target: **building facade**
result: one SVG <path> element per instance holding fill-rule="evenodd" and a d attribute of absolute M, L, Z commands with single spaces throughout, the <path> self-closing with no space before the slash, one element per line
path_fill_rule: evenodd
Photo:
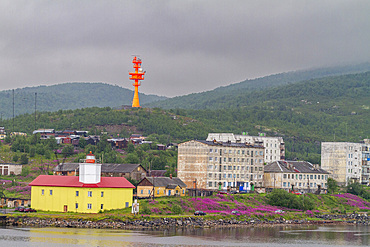
<path fill-rule="evenodd" d="M 240 135 L 236 135 L 232 133 L 209 133 L 206 140 L 209 141 L 214 141 L 214 140 L 223 142 L 227 142 L 229 141 L 233 143 L 246 143 L 254 145 L 259 145 L 265 147 L 265 154 L 264 159 L 266 163 L 281 160 L 285 160 L 285 144 L 282 137 L 267 137 L 263 132 L 258 136 Z"/>
<path fill-rule="evenodd" d="M 321 147 L 321 168 L 329 172 L 330 173 L 330 177 L 337 181 L 339 185 L 346 185 L 352 182 L 362 182 L 362 144 L 358 143 L 342 142 L 322 142 Z"/>
<path fill-rule="evenodd" d="M 265 166 L 264 183 L 266 191 L 271 191 L 274 189 L 283 189 L 288 191 L 292 191 L 304 193 L 311 193 L 316 192 L 319 188 L 323 191 L 327 190 L 327 181 L 329 174 L 328 172 L 324 170 L 319 168 L 318 165 L 314 165 L 308 162 L 304 161 L 277 161 L 269 163 Z"/>
<path fill-rule="evenodd" d="M 19 175 L 21 174 L 23 165 L 21 164 L 4 163 L 0 163 L 0 175 Z"/>
<path fill-rule="evenodd" d="M 180 179 L 176 177 L 172 178 L 173 177 L 145 177 L 137 186 L 137 197 L 142 198 L 153 197 L 153 191 L 154 193 L 154 197 L 171 196 L 186 196 L 186 184 Z"/>
<path fill-rule="evenodd" d="M 364 142 L 362 146 L 362 184 L 369 185 L 370 183 L 370 139 L 364 139 Z"/>
<path fill-rule="evenodd" d="M 264 160 L 264 146 L 252 145 L 244 143 L 223 142 L 211 141 L 200 141 L 192 140 L 178 145 L 178 177 L 186 184 L 188 188 L 198 188 L 214 190 L 227 189 L 233 188 L 237 190 L 251 190 L 254 188 L 263 188 Z"/>
<path fill-rule="evenodd" d="M 37 210 L 63 212 L 94 213 L 106 210 L 126 208 L 132 206 L 133 190 L 135 187 L 123 177 L 101 177 L 101 164 L 97 164 L 94 156 L 90 153 L 87 157 L 84 163 L 80 163 L 79 172 L 79 176 L 67 176 L 41 175 L 29 184 L 31 187 L 31 206 Z"/>

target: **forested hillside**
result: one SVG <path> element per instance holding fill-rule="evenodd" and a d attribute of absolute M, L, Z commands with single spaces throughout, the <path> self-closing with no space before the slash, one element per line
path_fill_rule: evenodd
<path fill-rule="evenodd" d="M 370 71 L 370 63 L 365 63 L 360 65 L 316 69 L 304 71 L 299 71 L 283 73 L 245 81 L 224 87 L 220 87 L 210 91 L 171 98 L 166 100 L 148 103 L 144 106 L 153 107 L 160 107 L 166 109 L 173 109 L 177 108 L 184 109 L 220 109 L 232 106 L 238 106 L 237 103 L 229 104 L 235 98 L 242 98 L 247 94 L 248 96 L 252 92 L 260 91 L 285 85 L 318 78 L 322 78 L 337 75 L 341 75 L 357 73 Z"/>
<path fill-rule="evenodd" d="M 302 82 L 235 97 L 223 102 L 215 101 L 210 102 L 220 107 L 224 104 L 224 109 L 191 110 L 181 109 L 162 110 L 158 108 L 152 109 L 148 108 L 123 110 L 114 110 L 110 108 L 90 108 L 37 114 L 37 127 L 60 129 L 86 129 L 98 134 L 103 130 L 109 133 L 127 137 L 132 133 L 142 133 L 146 135 L 155 135 L 161 143 L 179 142 L 191 139 L 206 139 L 208 132 L 222 132 L 239 133 L 246 131 L 255 136 L 260 132 L 265 132 L 270 136 L 283 136 L 286 143 L 287 153 L 287 159 L 295 159 L 306 160 L 316 163 L 320 163 L 320 145 L 322 141 L 350 141 L 357 142 L 370 137 L 370 72 L 358 74 L 330 77 Z M 14 125 L 14 131 L 24 131 L 30 133 L 34 128 L 34 114 L 26 114 L 15 118 Z M 12 119 L 2 122 L 8 130 L 12 130 Z"/>
<path fill-rule="evenodd" d="M 96 106 L 99 107 L 116 107 L 124 105 L 131 105 L 133 95 L 133 91 L 117 86 L 101 83 L 66 83 L 50 86 L 28 87 L 29 88 L 16 89 L 14 94 L 15 112 L 15 116 L 26 113 L 33 113 L 35 110 L 35 93 L 37 93 L 36 101 L 37 111 L 52 111 L 83 108 Z M 0 112 L 3 118 L 11 118 L 13 115 L 13 97 L 12 90 L 0 91 L 0 103 L 1 107 Z M 140 99 L 141 103 L 146 103 L 158 100 L 162 100 L 166 98 L 161 96 L 140 94 Z"/>

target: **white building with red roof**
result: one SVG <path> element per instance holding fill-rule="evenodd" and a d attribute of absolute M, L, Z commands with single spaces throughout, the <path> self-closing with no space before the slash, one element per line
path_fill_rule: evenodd
<path fill-rule="evenodd" d="M 90 153 L 84 162 L 80 163 L 80 172 L 79 176 L 65 176 L 41 175 L 29 184 L 31 187 L 31 205 L 33 209 L 44 211 L 68 212 L 87 213 L 97 213 L 100 211 L 130 207 L 132 206 L 133 190 L 135 188 L 125 177 L 101 177 L 101 164 L 96 163 L 95 156 Z"/>

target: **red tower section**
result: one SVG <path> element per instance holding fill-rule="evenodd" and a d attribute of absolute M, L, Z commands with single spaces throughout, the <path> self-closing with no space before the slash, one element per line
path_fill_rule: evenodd
<path fill-rule="evenodd" d="M 132 77 L 128 78 L 131 80 L 134 80 L 133 86 L 135 87 L 134 96 L 132 103 L 132 107 L 140 107 L 139 98 L 138 87 L 142 84 L 138 81 L 140 80 L 144 80 L 145 71 L 143 72 L 141 67 L 141 63 L 142 63 L 140 58 L 138 58 L 135 56 L 132 62 L 134 64 L 133 67 L 135 70 L 136 71 L 128 74 Z"/>

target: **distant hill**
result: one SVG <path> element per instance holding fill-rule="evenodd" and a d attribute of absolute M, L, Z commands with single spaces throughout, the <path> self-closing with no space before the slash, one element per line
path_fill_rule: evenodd
<path fill-rule="evenodd" d="M 206 139 L 208 132 L 216 132 L 241 133 L 246 131 L 251 135 L 256 135 L 260 132 L 264 132 L 269 136 L 282 136 L 285 142 L 287 159 L 307 160 L 313 163 L 320 163 L 321 141 L 344 141 L 357 142 L 370 137 L 370 72 L 328 77 L 296 83 L 244 94 L 227 101 L 215 101 L 210 103 L 215 105 L 220 104 L 226 106 L 221 109 L 203 109 L 199 110 L 187 109 L 175 109 L 167 110 L 146 108 L 122 110 L 118 111 L 108 108 L 89 108 L 37 114 L 37 127 L 52 128 L 59 130 L 70 129 L 89 130 L 93 133 L 98 133 L 102 130 L 113 133 L 120 133 L 120 137 L 127 137 L 132 133 L 142 133 L 146 135 L 152 135 L 163 143 L 180 142 L 192 139 Z M 34 115 L 26 114 L 15 118 L 14 130 L 30 133 L 34 130 Z M 4 124 L 5 128 L 10 131 L 13 124 L 12 120 L 5 120 Z"/>
<path fill-rule="evenodd" d="M 148 107 L 158 107 L 166 109 L 220 109 L 231 106 L 229 101 L 233 101 L 236 98 L 242 98 L 252 92 L 255 92 L 290 84 L 308 80 L 332 76 L 358 73 L 370 71 L 370 63 L 365 63 L 358 65 L 334 67 L 291 72 L 277 74 L 255 79 L 249 80 L 223 87 L 220 87 L 213 90 L 200 93 L 196 93 L 167 99 L 162 101 L 152 102 L 144 105 Z M 237 104 L 233 104 L 233 106 L 237 106 Z"/>
<path fill-rule="evenodd" d="M 52 111 L 83 108 L 90 107 L 116 107 L 124 105 L 131 105 L 133 95 L 133 91 L 117 86 L 101 83 L 66 83 L 56 85 L 48 86 L 28 87 L 15 90 L 14 103 L 15 101 L 15 116 L 27 113 L 33 113 L 35 110 L 35 93 L 37 93 L 37 111 Z M 0 91 L 0 104 L 1 106 L 0 113 L 4 119 L 13 117 L 13 99 L 12 90 Z M 142 104 L 165 99 L 166 97 L 142 94 L 140 92 L 140 103 Z"/>

